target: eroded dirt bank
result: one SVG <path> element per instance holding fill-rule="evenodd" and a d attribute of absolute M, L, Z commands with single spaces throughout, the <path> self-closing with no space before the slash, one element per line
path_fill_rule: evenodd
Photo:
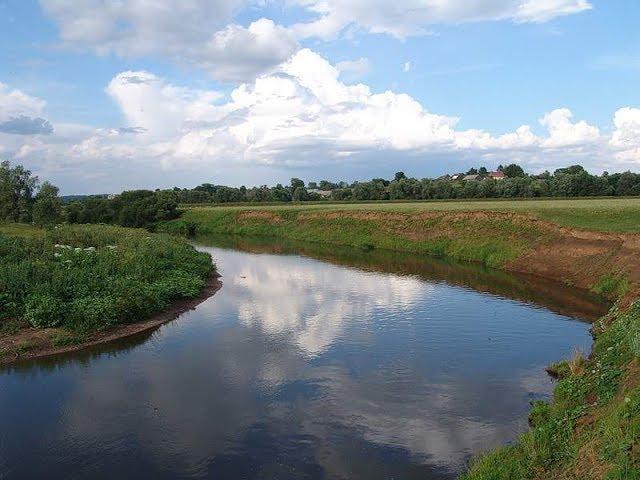
<path fill-rule="evenodd" d="M 182 219 L 164 225 L 167 231 L 180 232 L 188 225 L 199 234 L 217 233 L 266 236 L 302 241 L 358 247 L 386 249 L 433 255 L 480 262 L 492 267 L 511 271 L 531 274 L 602 293 L 615 300 L 622 294 L 626 301 L 640 297 L 640 234 L 590 232 L 563 227 L 527 214 L 508 212 L 392 212 L 353 210 L 293 211 L 284 209 L 268 210 L 253 210 L 249 208 L 233 211 L 212 209 L 187 211 Z"/>

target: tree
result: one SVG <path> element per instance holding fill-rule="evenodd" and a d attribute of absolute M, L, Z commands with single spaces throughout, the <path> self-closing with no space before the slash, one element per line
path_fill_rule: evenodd
<path fill-rule="evenodd" d="M 479 168 L 478 173 L 479 175 L 483 176 L 483 177 L 488 175 L 488 171 L 486 167 L 485 168 L 484 166 Z"/>
<path fill-rule="evenodd" d="M 297 188 L 304 188 L 305 186 L 305 182 L 300 179 L 293 177 L 295 178 L 291 178 L 291 181 L 290 184 L 293 192 Z"/>
<path fill-rule="evenodd" d="M 472 168 L 467 171 L 466 175 L 476 175 L 478 174 L 478 170 L 476 168 Z"/>
<path fill-rule="evenodd" d="M 319 189 L 322 190 L 333 190 L 338 188 L 338 185 L 334 183 L 330 182 L 326 180 L 321 180 L 319 184 Z M 344 189 L 346 185 L 342 187 Z"/>
<path fill-rule="evenodd" d="M 399 181 L 402 179 L 403 179 L 407 178 L 404 172 L 400 171 L 398 172 L 396 172 L 394 178 L 395 181 Z"/>
<path fill-rule="evenodd" d="M 38 185 L 38 178 L 32 175 L 30 171 L 19 165 L 12 168 L 8 161 L 5 161 L 0 164 L 0 221 L 31 222 L 31 211 L 33 203 L 33 197 Z"/>
<path fill-rule="evenodd" d="M 298 186 L 293 189 L 292 197 L 294 201 L 303 201 L 307 199 L 308 193 L 304 186 Z"/>
<path fill-rule="evenodd" d="M 525 175 L 523 168 L 516 164 L 512 164 L 505 167 L 501 170 L 507 177 L 511 178 L 524 177 Z"/>
<path fill-rule="evenodd" d="M 48 182 L 44 182 L 35 197 L 32 213 L 33 222 L 38 225 L 49 225 L 57 222 L 60 220 L 62 213 L 62 202 L 58 196 L 59 189 Z"/>
<path fill-rule="evenodd" d="M 581 174 L 587 171 L 580 165 L 573 165 L 568 167 L 562 168 L 555 170 L 554 175 L 563 174 L 570 174 L 574 175 L 577 174 Z"/>

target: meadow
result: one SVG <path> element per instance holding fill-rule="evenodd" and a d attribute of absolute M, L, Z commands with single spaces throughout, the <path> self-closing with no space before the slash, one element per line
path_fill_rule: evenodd
<path fill-rule="evenodd" d="M 88 334 L 109 329 L 117 325 L 143 320 L 168 307 L 173 300 L 195 297 L 200 293 L 213 269 L 211 259 L 207 254 L 198 252 L 184 240 L 166 235 L 151 234 L 144 230 L 99 225 L 61 226 L 45 230 L 25 225 L 5 224 L 0 227 L 0 336 L 15 334 L 26 328 L 44 329 L 53 328 L 59 329 L 57 343 L 81 339 Z"/>
<path fill-rule="evenodd" d="M 334 211 L 352 211 L 357 210 L 408 213 L 433 212 L 458 212 L 481 211 L 510 212 L 526 214 L 563 226 L 588 230 L 614 232 L 640 232 L 640 197 L 620 198 L 591 198 L 535 199 L 450 200 L 444 201 L 392 201 L 370 202 L 310 202 L 287 204 L 242 204 L 211 206 L 203 205 L 186 205 L 182 207 L 192 211 L 189 216 L 199 217 L 201 212 L 205 215 L 207 210 L 240 210 L 245 209 L 275 211 L 302 211 L 311 210 Z"/>

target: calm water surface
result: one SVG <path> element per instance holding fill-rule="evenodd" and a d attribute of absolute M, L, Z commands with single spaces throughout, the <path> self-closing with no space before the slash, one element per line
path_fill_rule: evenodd
<path fill-rule="evenodd" d="M 355 479 L 450 479 L 464 469 L 471 455 L 513 439 L 526 428 L 530 400 L 548 397 L 553 385 L 542 369 L 551 361 L 569 355 L 574 347 L 589 348 L 588 321 L 602 314 L 607 307 L 586 293 L 531 278 L 516 277 L 470 265 L 460 265 L 399 254 L 288 246 L 211 238 L 206 249 L 214 256 L 225 283 L 222 290 L 195 310 L 152 333 L 88 352 L 23 364 L 0 371 L 0 479 L 76 478 Z"/>

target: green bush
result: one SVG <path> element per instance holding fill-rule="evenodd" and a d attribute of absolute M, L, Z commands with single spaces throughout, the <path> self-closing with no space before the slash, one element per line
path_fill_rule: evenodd
<path fill-rule="evenodd" d="M 80 225 L 55 227 L 42 235 L 29 238 L 17 238 L 0 235 L 0 318 L 24 319 L 37 328 L 62 326 L 71 331 L 84 333 L 109 328 L 118 324 L 140 321 L 165 308 L 172 300 L 197 296 L 204 286 L 208 276 L 214 268 L 209 255 L 197 251 L 184 240 L 165 235 L 151 234 L 147 231 L 100 225 Z"/>
<path fill-rule="evenodd" d="M 65 305 L 61 300 L 49 294 L 33 294 L 27 298 L 25 305 L 25 312 L 24 317 L 31 325 L 38 328 L 55 327 L 60 326 L 64 321 L 65 313 Z"/>

